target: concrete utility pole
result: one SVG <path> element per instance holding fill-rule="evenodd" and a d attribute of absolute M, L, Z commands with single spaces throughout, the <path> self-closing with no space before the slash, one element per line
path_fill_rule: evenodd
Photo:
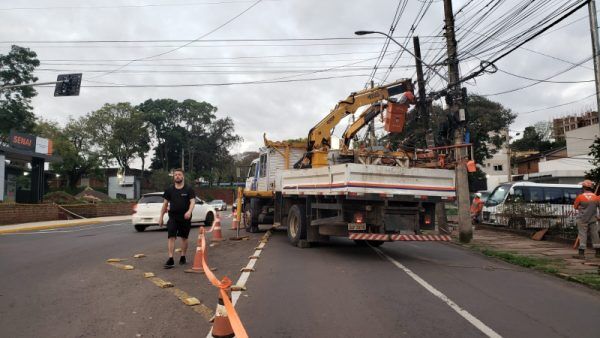
<path fill-rule="evenodd" d="M 596 10 L 595 0 L 590 0 L 588 3 L 589 16 L 590 28 L 591 32 L 593 57 L 594 62 L 595 84 L 596 90 L 597 112 L 600 121 L 600 54 L 599 56 L 600 47 L 598 37 L 598 26 Z M 600 122 L 599 125 L 600 128 Z"/>
<path fill-rule="evenodd" d="M 455 36 L 454 21 L 452 5 L 452 0 L 444 0 L 445 26 L 447 47 L 448 63 L 448 91 L 450 111 L 456 115 L 460 124 L 455 133 L 455 145 L 459 145 L 463 144 L 465 130 L 464 129 L 465 114 L 463 93 L 460 86 L 459 79 L 459 71 L 457 53 L 457 44 Z M 469 197 L 469 188 L 466 164 L 467 153 L 465 148 L 456 148 L 456 155 L 457 165 L 455 170 L 456 176 L 456 190 L 458 207 L 459 233 L 459 238 L 461 242 L 466 243 L 470 242 L 473 236 L 473 231 L 469 211 L 470 202 Z"/>

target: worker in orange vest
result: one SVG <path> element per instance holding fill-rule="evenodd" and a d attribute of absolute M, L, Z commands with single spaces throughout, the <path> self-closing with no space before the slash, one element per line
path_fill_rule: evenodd
<path fill-rule="evenodd" d="M 477 224 L 481 222 L 481 213 L 483 209 L 484 205 L 484 203 L 481 198 L 481 193 L 476 193 L 471 205 L 470 210 L 470 212 L 473 223 Z"/>
<path fill-rule="evenodd" d="M 600 258 L 600 237 L 598 231 L 598 221 L 597 223 L 598 208 L 600 204 L 600 197 L 594 194 L 593 189 L 594 184 L 591 180 L 586 180 L 581 183 L 584 192 L 576 197 L 574 204 L 574 208 L 578 211 L 577 222 L 579 245 L 578 254 L 572 257 L 580 259 L 585 259 L 585 251 L 587 244 L 587 232 L 590 231 L 592 241 L 592 245 L 595 250 L 595 256 Z"/>

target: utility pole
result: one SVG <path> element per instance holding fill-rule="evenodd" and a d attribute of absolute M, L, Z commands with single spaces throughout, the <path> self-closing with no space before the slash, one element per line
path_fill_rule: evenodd
<path fill-rule="evenodd" d="M 598 37 L 598 26 L 596 10 L 595 0 L 588 1 L 589 19 L 591 33 L 592 43 L 592 47 L 594 64 L 595 84 L 596 91 L 597 111 L 598 116 L 600 121 L 600 57 L 599 53 L 600 51 L 600 47 Z M 600 122 L 599 125 L 600 128 Z"/>
<path fill-rule="evenodd" d="M 459 145 L 463 144 L 465 129 L 464 131 L 466 117 L 464 106 L 466 93 L 462 93 L 459 81 L 459 71 L 457 53 L 457 45 L 455 34 L 452 0 L 444 0 L 445 25 L 448 61 L 448 93 L 446 98 L 449 105 L 450 112 L 456 115 L 459 125 L 455 132 L 455 145 Z M 469 188 L 466 164 L 467 155 L 465 147 L 457 147 L 455 151 L 457 164 L 455 169 L 456 177 L 456 189 L 458 208 L 459 234 L 459 238 L 461 242 L 466 243 L 471 242 L 473 235 L 473 231 L 469 211 L 470 202 L 469 197 Z"/>
<path fill-rule="evenodd" d="M 426 98 L 426 91 L 425 82 L 422 65 L 419 36 L 413 37 L 413 42 L 415 57 L 418 91 L 418 97 L 419 123 L 426 133 L 427 145 L 428 147 L 435 146 L 430 139 L 434 138 L 430 134 L 430 108 Z M 444 203 L 436 203 L 436 208 L 435 213 L 437 230 L 442 233 L 449 234 L 450 232 L 448 228 Z"/>

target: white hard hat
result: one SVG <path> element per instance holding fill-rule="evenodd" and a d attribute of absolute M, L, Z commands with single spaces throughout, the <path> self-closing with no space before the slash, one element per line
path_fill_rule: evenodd
<path fill-rule="evenodd" d="M 482 194 L 478 192 L 474 194 L 476 195 L 474 196 L 481 197 L 482 195 Z"/>

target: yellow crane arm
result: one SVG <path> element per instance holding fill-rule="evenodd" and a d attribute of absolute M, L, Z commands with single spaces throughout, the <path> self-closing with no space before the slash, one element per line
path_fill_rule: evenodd
<path fill-rule="evenodd" d="M 410 79 L 404 79 L 399 81 L 394 82 L 377 87 L 363 90 L 352 94 L 344 100 L 339 102 L 331 112 L 309 131 L 308 138 L 307 151 L 329 149 L 331 145 L 331 134 L 334 127 L 345 117 L 353 113 L 360 107 L 383 100 L 387 100 L 389 97 L 409 91 L 412 91 L 412 83 Z"/>

